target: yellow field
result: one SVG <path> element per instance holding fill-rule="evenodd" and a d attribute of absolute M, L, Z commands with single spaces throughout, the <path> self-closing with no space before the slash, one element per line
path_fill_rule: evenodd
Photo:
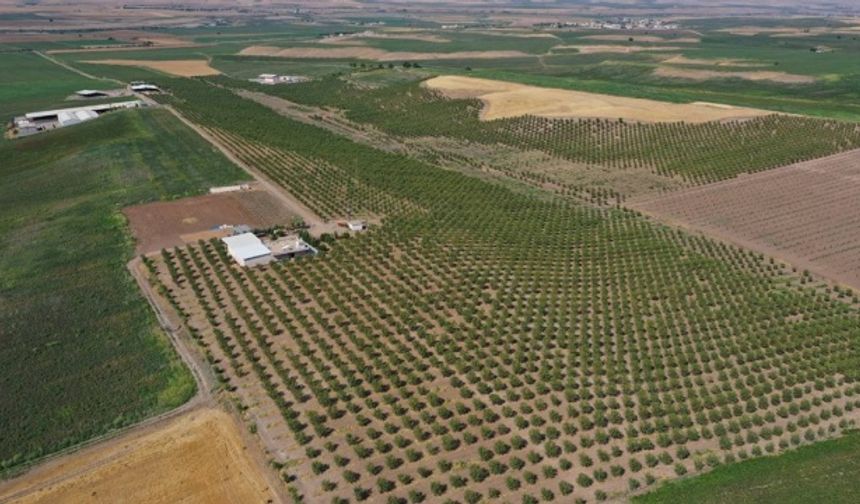
<path fill-rule="evenodd" d="M 151 69 L 172 75 L 184 77 L 205 76 L 217 75 L 221 73 L 209 65 L 208 61 L 204 60 L 136 60 L 114 59 L 106 59 L 104 60 L 97 60 L 83 61 L 84 63 L 129 66 L 133 66 Z"/>
<path fill-rule="evenodd" d="M 637 122 L 670 122 L 683 121 L 695 123 L 736 118 L 745 118 L 770 114 L 770 111 L 704 103 L 678 104 L 551 88 L 545 88 L 493 80 L 456 76 L 442 76 L 425 81 L 424 85 L 453 98 L 480 98 L 485 104 L 480 118 L 489 120 L 526 115 L 556 118 L 569 117 L 620 119 Z"/>
<path fill-rule="evenodd" d="M 237 428 L 230 416 L 218 410 L 204 409 L 185 414 L 163 427 L 150 429 L 113 440 L 47 464 L 24 475 L 0 490 L 0 501 L 20 504 L 93 503 L 162 504 L 175 503 L 198 504 L 265 503 L 274 497 L 259 468 L 247 455 Z"/>
<path fill-rule="evenodd" d="M 816 78 L 812 76 L 786 73 L 775 71 L 720 71 L 700 69 L 695 69 L 661 66 L 654 70 L 654 76 L 701 81 L 715 79 L 736 78 L 753 81 L 768 81 L 787 84 L 808 84 L 816 82 Z"/>

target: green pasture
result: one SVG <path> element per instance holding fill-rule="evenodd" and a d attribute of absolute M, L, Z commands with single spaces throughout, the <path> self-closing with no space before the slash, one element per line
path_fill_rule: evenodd
<path fill-rule="evenodd" d="M 127 205 L 197 194 L 214 185 L 231 183 L 245 178 L 242 172 L 165 110 L 119 111 L 89 123 L 0 144 L 0 341 L 0 385 L 4 391 L 0 396 L 0 469 L 8 468 L 185 403 L 196 387 L 190 374 L 178 360 L 125 266 L 133 255 L 133 243 L 120 210 Z"/>
<path fill-rule="evenodd" d="M 776 456 L 756 459 L 719 467 L 713 471 L 698 477 L 667 483 L 652 493 L 635 498 L 634 502 L 638 504 L 732 503 L 745 504 L 777 502 L 785 504 L 852 503 L 857 501 L 857 495 L 860 490 L 860 433 L 854 432 L 842 438 L 818 443 Z"/>
<path fill-rule="evenodd" d="M 0 68 L 14 69 L 14 71 L 0 72 L 0 118 L 5 122 L 15 115 L 57 105 L 63 101 L 65 97 L 80 89 L 108 89 L 116 87 L 116 83 L 89 79 L 55 64 L 33 53 L 20 52 L 0 54 Z"/>

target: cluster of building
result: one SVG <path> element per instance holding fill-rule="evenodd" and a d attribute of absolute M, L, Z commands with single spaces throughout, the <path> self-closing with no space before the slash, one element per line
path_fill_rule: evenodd
<path fill-rule="evenodd" d="M 268 85 L 285 84 L 292 84 L 310 81 L 310 79 L 304 76 L 267 74 L 261 74 L 256 78 L 248 79 L 252 82 Z"/>
<path fill-rule="evenodd" d="M 607 20 L 592 20 L 584 22 L 563 22 L 539 23 L 534 25 L 535 27 L 548 28 L 573 28 L 603 30 L 675 30 L 679 29 L 679 25 L 675 23 L 664 22 L 663 20 L 655 18 L 614 18 Z"/>
<path fill-rule="evenodd" d="M 15 117 L 12 122 L 13 136 L 20 137 L 27 136 L 54 129 L 73 125 L 92 120 L 97 118 L 105 113 L 116 110 L 138 108 L 146 105 L 138 99 L 129 101 L 70 108 L 31 112 L 24 115 Z"/>
<path fill-rule="evenodd" d="M 294 258 L 309 255 L 316 255 L 319 251 L 296 235 L 291 235 L 275 239 L 262 239 L 250 231 L 222 238 L 222 242 L 226 245 L 228 253 L 239 265 L 247 267 L 267 264 L 274 261 Z"/>

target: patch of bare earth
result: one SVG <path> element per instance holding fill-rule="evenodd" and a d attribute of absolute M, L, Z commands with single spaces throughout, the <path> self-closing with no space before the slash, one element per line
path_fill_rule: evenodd
<path fill-rule="evenodd" d="M 481 118 L 487 120 L 528 115 L 556 118 L 591 118 L 622 119 L 637 122 L 671 122 L 684 121 L 694 123 L 768 115 L 770 111 L 704 103 L 680 104 L 552 88 L 544 88 L 502 81 L 456 76 L 442 76 L 425 81 L 424 85 L 454 98 L 479 98 L 485 103 Z"/>
<path fill-rule="evenodd" d="M 614 53 L 625 54 L 644 52 L 654 52 L 677 51 L 683 50 L 683 48 L 678 46 L 652 46 L 630 45 L 561 45 L 555 46 L 551 49 L 576 49 L 579 53 L 584 54 Z"/>
<path fill-rule="evenodd" d="M 287 58 L 334 59 L 350 59 L 354 58 L 381 61 L 417 61 L 447 59 L 487 59 L 527 57 L 532 55 L 519 51 L 508 50 L 502 51 L 469 51 L 447 52 L 423 52 L 389 51 L 376 48 L 359 46 L 343 47 L 300 47 L 284 48 L 268 46 L 250 46 L 240 51 L 238 55 L 247 56 L 266 56 Z"/>
<path fill-rule="evenodd" d="M 711 59 L 689 58 L 682 55 L 675 55 L 661 61 L 666 64 L 709 66 L 724 67 L 748 67 L 752 68 L 765 67 L 771 67 L 771 63 L 750 60 L 723 58 Z"/>
<path fill-rule="evenodd" d="M 658 77 L 702 81 L 717 79 L 725 79 L 734 78 L 753 81 L 768 81 L 786 84 L 810 84 L 816 82 L 816 78 L 812 76 L 795 74 L 790 74 L 785 72 L 771 71 L 722 71 L 702 69 L 682 68 L 666 66 L 659 66 L 654 71 L 653 75 Z"/>
<path fill-rule="evenodd" d="M 696 230 L 774 256 L 838 282 L 860 290 L 860 160 L 860 150 L 836 155 L 700 187 L 682 190 L 655 198 L 629 203 L 632 207 L 665 221 Z"/>
<path fill-rule="evenodd" d="M 185 504 L 221 504 L 274 502 L 274 496 L 260 468 L 248 454 L 237 426 L 229 415 L 213 408 L 190 412 L 154 430 L 145 430 L 107 442 L 36 469 L 13 481 L 0 492 L 0 501 L 21 504 L 92 503 L 164 504 L 181 502 Z"/>
<path fill-rule="evenodd" d="M 216 237 L 217 232 L 212 229 L 222 225 L 247 225 L 253 228 L 269 227 L 277 224 L 288 225 L 293 215 L 277 199 L 266 191 L 258 190 L 250 190 L 227 193 L 206 195 L 165 202 L 156 202 L 133 206 L 123 209 L 137 243 L 136 254 L 147 253 L 195 242 L 199 239 L 206 239 Z"/>
<path fill-rule="evenodd" d="M 115 59 L 106 59 L 102 60 L 92 60 L 84 61 L 82 63 L 126 66 L 132 66 L 155 70 L 168 74 L 183 77 L 206 76 L 217 75 L 221 73 L 210 66 L 208 60 L 137 60 Z"/>

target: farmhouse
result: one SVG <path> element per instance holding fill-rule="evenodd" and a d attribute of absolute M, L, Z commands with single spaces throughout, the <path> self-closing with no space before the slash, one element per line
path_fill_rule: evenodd
<path fill-rule="evenodd" d="M 308 77 L 291 75 L 281 75 L 264 73 L 255 78 L 250 79 L 251 82 L 255 82 L 266 85 L 285 84 L 292 84 L 309 81 Z"/>
<path fill-rule="evenodd" d="M 26 136 L 53 129 L 77 124 L 94 119 L 107 112 L 115 110 L 135 108 L 144 106 L 143 102 L 136 100 L 130 101 L 71 108 L 31 112 L 13 119 L 13 126 L 18 137 Z"/>
<path fill-rule="evenodd" d="M 284 260 L 309 255 L 316 255 L 319 251 L 307 243 L 298 236 L 292 235 L 265 242 L 251 232 L 246 232 L 222 238 L 228 249 L 228 253 L 239 265 L 248 267 L 267 264 L 275 260 Z"/>
<path fill-rule="evenodd" d="M 229 255 L 241 266 L 253 266 L 267 264 L 274 260 L 274 257 L 271 250 L 263 244 L 261 240 L 252 233 L 249 232 L 223 238 L 222 241 L 227 247 Z"/>
<path fill-rule="evenodd" d="M 279 260 L 284 259 L 288 259 L 308 255 L 314 255 L 318 253 L 316 249 L 297 236 L 293 235 L 274 240 L 268 244 L 275 258 Z"/>

